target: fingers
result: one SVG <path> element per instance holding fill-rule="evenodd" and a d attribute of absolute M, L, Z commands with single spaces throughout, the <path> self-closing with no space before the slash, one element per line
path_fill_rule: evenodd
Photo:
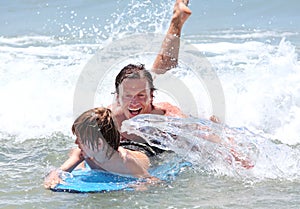
<path fill-rule="evenodd" d="M 221 123 L 220 119 L 216 116 L 214 115 L 213 114 L 210 118 L 211 121 L 217 123 Z"/>
<path fill-rule="evenodd" d="M 63 182 L 61 178 L 60 177 L 59 171 L 56 169 L 54 170 L 52 170 L 45 178 L 44 183 L 44 187 L 47 189 L 53 188 L 58 184 Z"/>

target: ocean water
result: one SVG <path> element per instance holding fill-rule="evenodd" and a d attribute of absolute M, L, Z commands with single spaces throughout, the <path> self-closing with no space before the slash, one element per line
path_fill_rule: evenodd
<path fill-rule="evenodd" d="M 208 143 L 206 153 L 190 153 L 188 160 L 194 160 L 195 168 L 183 170 L 173 183 L 152 187 L 145 191 L 133 192 L 120 192 L 100 194 L 80 194 L 54 193 L 43 188 L 43 177 L 53 167 L 58 167 L 66 158 L 70 148 L 75 146 L 73 137 L 70 130 L 80 99 L 90 106 L 109 105 L 113 100 L 113 77 L 124 63 L 140 60 L 150 67 L 156 49 L 147 48 L 133 58 L 127 54 L 123 55 L 104 53 L 113 47 L 117 52 L 134 50 L 130 37 L 141 34 L 142 39 L 134 39 L 137 46 L 146 48 L 151 33 L 163 35 L 167 29 L 173 6 L 173 1 L 145 0 L 118 1 L 90 0 L 83 1 L 79 0 L 48 1 L 36 0 L 2 0 L 0 4 L 0 99 L 0 165 L 1 169 L 0 200 L 0 208 L 190 208 L 299 208 L 300 202 L 300 146 L 300 64 L 299 60 L 300 44 L 300 4 L 296 0 L 264 2 L 260 1 L 230 0 L 219 1 L 213 0 L 190 0 L 190 8 L 194 12 L 185 25 L 183 31 L 179 68 L 172 71 L 190 92 L 197 109 L 197 117 L 207 118 L 212 114 L 218 113 L 226 126 L 222 126 L 235 138 L 239 140 L 242 151 L 252 150 L 242 146 L 248 143 L 256 147 L 254 168 L 249 170 L 227 164 L 215 147 Z M 102 81 L 83 92 L 88 97 L 83 97 L 78 90 L 85 75 L 89 73 L 91 59 L 101 58 L 106 71 L 100 75 Z M 201 73 L 193 61 L 201 58 L 205 60 L 217 83 L 217 93 L 207 82 L 189 74 L 191 72 Z M 170 99 L 179 105 L 184 99 L 172 98 L 171 92 L 164 92 L 155 99 Z M 217 133 L 221 128 L 206 124 Z M 153 48 L 159 49 L 159 44 L 155 43 Z"/>

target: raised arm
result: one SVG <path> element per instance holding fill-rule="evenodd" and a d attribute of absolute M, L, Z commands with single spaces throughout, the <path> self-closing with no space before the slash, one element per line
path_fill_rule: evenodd
<path fill-rule="evenodd" d="M 191 10 L 187 7 L 189 0 L 176 0 L 174 7 L 173 14 L 169 28 L 165 37 L 162 44 L 160 51 L 157 56 L 154 62 L 152 67 L 152 71 L 157 74 L 162 74 L 178 65 L 178 59 L 180 43 L 181 30 L 185 22 L 191 14 Z"/>

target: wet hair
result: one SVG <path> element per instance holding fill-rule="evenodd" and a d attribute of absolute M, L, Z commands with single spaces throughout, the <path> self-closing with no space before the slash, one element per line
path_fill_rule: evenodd
<path fill-rule="evenodd" d="M 79 137 L 82 143 L 92 148 L 92 150 L 98 150 L 99 138 L 105 140 L 112 149 L 107 149 L 106 157 L 110 158 L 114 152 L 114 150 L 118 150 L 120 143 L 120 134 L 113 120 L 112 114 L 110 110 L 106 108 L 95 108 L 87 111 L 80 115 L 75 121 L 72 126 L 72 133 Z"/>
<path fill-rule="evenodd" d="M 129 64 L 126 66 L 120 71 L 115 80 L 115 90 L 118 95 L 119 93 L 119 86 L 123 81 L 123 80 L 127 78 L 134 79 L 146 78 L 146 79 L 148 82 L 150 89 L 150 90 L 152 93 L 155 89 L 153 82 L 153 79 L 151 73 L 147 70 L 146 70 L 144 65 L 142 64 Z"/>

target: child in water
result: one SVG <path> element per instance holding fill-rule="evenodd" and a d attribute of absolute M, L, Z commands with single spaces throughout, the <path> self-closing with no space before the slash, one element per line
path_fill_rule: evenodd
<path fill-rule="evenodd" d="M 114 122 L 111 111 L 106 108 L 94 108 L 85 112 L 78 117 L 73 124 L 72 131 L 76 136 L 75 142 L 79 148 L 73 149 L 69 157 L 60 168 L 61 171 L 70 172 L 73 170 L 84 161 L 93 169 L 104 170 L 108 172 L 148 179 L 149 181 L 156 180 L 156 178 L 151 176 L 147 171 L 150 165 L 150 161 L 146 154 L 142 153 L 142 152 L 126 149 L 120 146 L 120 134 Z M 45 179 L 44 185 L 47 189 L 55 187 L 59 183 L 63 181 L 60 178 L 58 170 L 54 170 L 49 173 Z"/>

